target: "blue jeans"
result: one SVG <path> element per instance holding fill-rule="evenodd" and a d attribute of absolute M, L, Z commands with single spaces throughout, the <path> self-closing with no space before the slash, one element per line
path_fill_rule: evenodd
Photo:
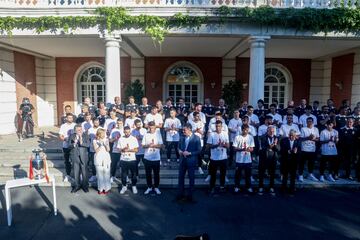
<path fill-rule="evenodd" d="M 197 164 L 197 157 L 192 156 L 194 157 L 190 158 L 186 158 L 182 157 L 180 162 L 179 171 L 178 185 L 179 191 L 179 196 L 184 196 L 185 181 L 185 177 L 186 171 L 188 172 L 189 180 L 189 185 L 188 196 L 192 197 L 192 193 L 194 188 L 195 176 L 195 171 Z"/>

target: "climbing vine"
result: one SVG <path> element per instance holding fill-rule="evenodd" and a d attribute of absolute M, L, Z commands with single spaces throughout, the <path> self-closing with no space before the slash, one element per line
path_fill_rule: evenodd
<path fill-rule="evenodd" d="M 90 16 L 69 16 L 17 17 L 0 17 L 0 31 L 10 35 L 14 29 L 28 29 L 33 30 L 37 33 L 41 33 L 45 31 L 57 32 L 60 30 L 66 33 L 79 29 L 84 29 L 96 27 L 103 33 L 107 32 L 110 33 L 116 30 L 135 29 L 140 30 L 152 37 L 155 41 L 162 42 L 170 29 L 179 28 L 187 28 L 195 31 L 204 25 L 216 22 L 223 24 L 230 21 L 235 24 L 248 23 L 269 27 L 280 27 L 293 28 L 297 30 L 311 31 L 315 33 L 320 32 L 326 33 L 330 31 L 358 34 L 360 29 L 360 8 L 351 8 L 341 5 L 339 7 L 328 9 L 305 8 L 301 9 L 288 8 L 280 9 L 265 6 L 254 8 L 232 8 L 224 6 L 213 10 L 215 17 L 205 16 L 193 16 L 179 13 L 169 17 L 163 17 L 143 14 L 141 15 L 131 15 L 128 9 L 117 7 L 101 7 L 91 12 Z"/>

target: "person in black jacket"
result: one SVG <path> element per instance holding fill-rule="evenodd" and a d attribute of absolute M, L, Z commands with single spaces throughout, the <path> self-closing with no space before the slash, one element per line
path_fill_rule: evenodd
<path fill-rule="evenodd" d="M 339 130 L 339 151 L 345 172 L 344 178 L 346 179 L 353 180 L 353 178 L 351 175 L 351 164 L 354 163 L 355 158 L 356 154 L 356 149 L 357 139 L 358 133 L 356 128 L 354 128 L 354 119 L 353 117 L 349 117 L 346 122 L 346 125 Z"/>
<path fill-rule="evenodd" d="M 284 193 L 287 189 L 288 178 L 290 174 L 290 184 L 289 189 L 288 189 L 290 194 L 294 194 L 295 190 L 295 184 L 296 174 L 298 162 L 298 157 L 300 150 L 300 142 L 297 138 L 295 130 L 290 130 L 289 135 L 288 137 L 282 139 L 280 145 L 280 150 L 282 158 L 281 165 L 283 175 L 282 182 L 282 189 Z"/>
<path fill-rule="evenodd" d="M 88 180 L 87 173 L 88 159 L 89 159 L 88 155 L 88 151 L 90 146 L 90 142 L 89 137 L 87 133 L 83 132 L 81 124 L 77 124 L 74 128 L 74 132 L 69 138 L 70 158 L 73 164 L 73 169 L 75 180 L 74 185 L 70 193 L 75 193 L 82 188 L 84 192 L 88 192 Z M 83 176 L 81 181 L 80 174 Z"/>
<path fill-rule="evenodd" d="M 267 133 L 259 139 L 260 143 L 259 158 L 259 190 L 258 194 L 263 195 L 264 190 L 264 186 L 263 182 L 264 180 L 265 170 L 267 169 L 270 176 L 269 191 L 271 195 L 275 195 L 274 185 L 276 165 L 277 164 L 278 156 L 280 150 L 279 141 L 278 137 L 275 136 L 275 127 L 271 125 L 268 128 Z"/>

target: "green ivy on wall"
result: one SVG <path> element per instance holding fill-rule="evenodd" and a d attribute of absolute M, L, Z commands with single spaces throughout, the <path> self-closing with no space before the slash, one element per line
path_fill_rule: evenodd
<path fill-rule="evenodd" d="M 221 24 L 231 21 L 233 23 L 249 23 L 269 27 L 280 27 L 293 28 L 300 31 L 310 31 L 315 33 L 322 32 L 326 33 L 330 31 L 359 34 L 360 28 L 360 8 L 350 8 L 340 7 L 329 9 L 324 9 L 306 8 L 300 9 L 288 8 L 280 9 L 264 6 L 253 8 L 231 8 L 224 6 L 213 10 L 217 17 L 201 16 L 192 16 L 185 14 L 178 13 L 170 17 L 164 17 L 148 15 L 144 14 L 135 16 L 130 14 L 125 8 L 117 7 L 101 7 L 91 12 L 92 16 L 71 16 L 59 17 L 55 16 L 33 17 L 0 17 L 0 31 L 10 35 L 14 29 L 27 29 L 34 30 L 38 33 L 49 31 L 55 32 L 60 29 L 67 33 L 71 30 L 92 28 L 97 27 L 100 32 L 112 32 L 116 30 L 135 29 L 141 30 L 158 42 L 162 42 L 170 29 L 179 28 L 189 28 L 195 30 L 201 26 L 207 24 L 217 22 Z"/>

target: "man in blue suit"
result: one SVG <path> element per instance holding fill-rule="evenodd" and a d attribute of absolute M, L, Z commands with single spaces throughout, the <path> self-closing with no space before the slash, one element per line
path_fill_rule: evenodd
<path fill-rule="evenodd" d="M 187 195 L 186 200 L 193 202 L 192 193 L 194 188 L 195 174 L 195 169 L 197 168 L 197 164 L 198 156 L 201 152 L 201 145 L 200 138 L 193 133 L 191 124 L 185 124 L 183 128 L 184 137 L 181 138 L 179 145 L 180 162 L 179 169 L 179 178 L 178 182 L 179 192 L 177 198 L 178 201 L 185 199 L 184 191 L 184 187 L 185 177 L 186 171 L 188 171 L 189 181 L 189 190 Z"/>

